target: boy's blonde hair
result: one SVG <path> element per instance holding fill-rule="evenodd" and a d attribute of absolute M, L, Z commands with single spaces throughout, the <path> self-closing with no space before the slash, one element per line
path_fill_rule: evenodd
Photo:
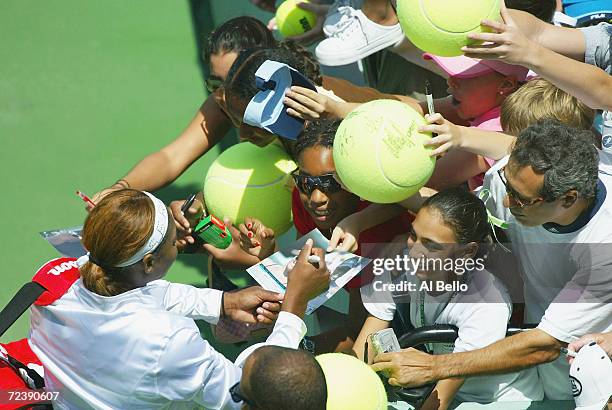
<path fill-rule="evenodd" d="M 501 112 L 501 124 L 504 132 L 515 136 L 530 125 L 542 119 L 547 118 L 555 119 L 563 123 L 580 129 L 589 130 L 593 123 L 595 111 L 573 96 L 558 88 L 548 81 L 543 79 L 533 79 L 522 86 L 503 101 Z"/>

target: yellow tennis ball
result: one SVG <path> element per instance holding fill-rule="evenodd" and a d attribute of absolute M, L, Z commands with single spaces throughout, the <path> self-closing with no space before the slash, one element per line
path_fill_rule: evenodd
<path fill-rule="evenodd" d="M 501 21 L 500 10 L 500 0 L 471 0 L 467 1 L 449 0 L 397 0 L 397 13 L 401 28 L 409 40 L 420 49 L 439 56 L 457 56 L 462 55 L 461 47 L 477 43 L 467 37 L 468 33 L 485 31 L 480 24 L 483 19 Z"/>
<path fill-rule="evenodd" d="M 276 23 L 279 31 L 283 37 L 294 36 L 299 35 L 311 30 L 315 25 L 317 20 L 316 15 L 312 12 L 298 8 L 296 0 L 286 0 L 277 8 L 276 15 Z M 304 0 L 303 2 L 308 2 Z"/>
<path fill-rule="evenodd" d="M 317 356 L 316 358 L 323 370 L 325 376 L 328 393 L 326 410 L 387 410 L 387 398 L 384 386 L 378 375 L 366 364 L 355 357 L 340 353 L 328 353 Z"/>
<path fill-rule="evenodd" d="M 343 183 L 349 190 L 362 198 L 375 203 L 395 203 L 407 198 L 417 192 L 429 179 L 434 170 L 435 158 L 429 156 L 430 149 L 422 144 L 431 138 L 431 134 L 418 132 L 418 126 L 427 124 L 425 119 L 413 109 L 404 103 L 393 100 L 375 100 L 362 105 L 351 112 L 342 122 L 336 132 L 333 149 L 333 157 L 337 173 Z"/>
<path fill-rule="evenodd" d="M 243 223 L 245 217 L 253 217 L 261 220 L 263 224 L 274 230 L 276 234 L 280 234 L 288 230 L 292 224 L 291 199 L 292 180 L 290 174 L 297 166 L 282 148 L 274 143 L 262 148 L 248 142 L 244 142 L 233 146 L 221 153 L 209 168 L 204 183 L 204 198 L 209 212 L 219 218 L 229 218 L 235 224 Z"/>

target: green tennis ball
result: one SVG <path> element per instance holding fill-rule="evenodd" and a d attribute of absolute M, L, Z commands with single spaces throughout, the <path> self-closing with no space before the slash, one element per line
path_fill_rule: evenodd
<path fill-rule="evenodd" d="M 487 31 L 480 24 L 483 19 L 501 21 L 500 10 L 500 0 L 472 0 L 468 1 L 448 0 L 397 0 L 397 13 L 401 28 L 409 40 L 417 47 L 432 54 L 440 56 L 457 56 L 462 55 L 461 47 L 479 43 L 467 38 L 468 33 Z"/>
<path fill-rule="evenodd" d="M 292 180 L 290 174 L 297 166 L 280 146 L 272 144 L 262 148 L 248 142 L 244 142 L 230 147 L 218 156 L 209 169 L 204 182 L 204 196 L 207 208 L 210 213 L 221 219 L 228 218 L 235 224 L 243 223 L 245 217 L 253 217 L 261 220 L 263 224 L 274 230 L 276 234 L 282 234 L 292 226 L 291 197 Z"/>
<path fill-rule="evenodd" d="M 349 190 L 362 198 L 375 203 L 395 203 L 407 198 L 417 192 L 429 179 L 434 170 L 435 158 L 429 156 L 429 148 L 424 147 L 423 143 L 431 138 L 431 134 L 418 132 L 418 126 L 427 124 L 425 119 L 413 109 L 404 103 L 393 100 L 375 100 L 362 105 L 348 114 L 339 127 L 336 133 L 333 148 L 333 157 L 337 173 L 341 181 Z"/>
<path fill-rule="evenodd" d="M 283 37 L 294 36 L 302 34 L 311 30 L 315 25 L 317 20 L 316 15 L 312 12 L 298 8 L 296 0 L 286 0 L 277 8 L 276 15 L 276 23 L 279 31 Z"/>
<path fill-rule="evenodd" d="M 328 394 L 326 410 L 387 410 L 387 398 L 384 386 L 377 374 L 366 364 L 355 357 L 340 353 L 328 353 L 317 356 L 316 358 L 323 370 L 325 376 Z"/>

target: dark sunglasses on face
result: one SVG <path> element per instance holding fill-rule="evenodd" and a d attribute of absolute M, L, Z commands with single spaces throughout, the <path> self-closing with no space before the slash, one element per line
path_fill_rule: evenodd
<path fill-rule="evenodd" d="M 248 400 L 243 394 L 240 389 L 240 382 L 239 382 L 230 387 L 229 392 L 233 402 L 238 403 L 242 402 L 252 407 L 255 407 L 253 403 Z"/>
<path fill-rule="evenodd" d="M 223 80 L 220 79 L 215 77 L 210 77 L 205 80 L 206 87 L 209 93 L 213 93 L 215 91 L 223 84 Z"/>
<path fill-rule="evenodd" d="M 342 187 L 335 178 L 333 174 L 327 174 L 319 176 L 312 176 L 300 174 L 298 168 L 292 172 L 292 176 L 298 189 L 306 195 L 310 195 L 316 189 L 317 189 L 326 194 L 331 194 L 340 191 Z"/>
<path fill-rule="evenodd" d="M 513 202 L 517 204 L 519 208 L 525 208 L 533 205 L 544 200 L 543 198 L 538 198 L 531 200 L 527 200 L 520 197 L 512 188 L 508 183 L 507 179 L 505 177 L 505 167 L 497 170 L 498 175 L 505 187 L 506 192 L 508 196 Z"/>

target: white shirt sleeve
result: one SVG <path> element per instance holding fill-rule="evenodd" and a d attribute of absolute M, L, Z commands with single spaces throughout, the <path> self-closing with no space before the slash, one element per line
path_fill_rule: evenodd
<path fill-rule="evenodd" d="M 164 297 L 163 303 L 167 311 L 189 318 L 203 320 L 214 325 L 218 322 L 220 315 L 222 291 L 206 288 L 198 288 L 188 285 L 173 283 L 168 283 Z"/>
<path fill-rule="evenodd" d="M 159 359 L 155 382 L 156 390 L 155 394 L 172 401 L 190 401 L 203 406 L 208 409 L 219 409 L 223 408 L 240 409 L 240 403 L 234 403 L 229 393 L 229 388 L 239 381 L 241 376 L 241 369 L 215 350 L 207 341 L 203 340 L 200 334 L 195 327 L 180 329 L 170 337 L 166 346 Z"/>
<path fill-rule="evenodd" d="M 546 310 L 538 327 L 539 328 L 558 340 L 569 343 L 587 333 L 607 332 L 612 330 L 612 294 L 610 290 L 612 286 L 612 259 L 609 255 L 610 243 L 603 244 L 576 244 L 571 252 L 579 268 L 570 281 L 566 284 Z"/>
<path fill-rule="evenodd" d="M 235 362 L 236 365 L 242 367 L 246 358 L 258 348 L 265 345 L 272 345 L 296 349 L 298 348 L 300 342 L 306 334 L 307 329 L 305 324 L 301 318 L 289 312 L 281 311 L 278 317 L 272 332 L 265 342 L 261 343 L 255 344 L 244 350 L 238 357 Z"/>
<path fill-rule="evenodd" d="M 453 307 L 461 311 L 456 319 L 448 321 L 458 327 L 458 337 L 455 342 L 455 347 L 453 352 L 463 352 L 470 351 L 485 347 L 495 342 L 504 338 L 506 334 L 507 324 L 510 314 L 510 309 L 506 303 L 458 303 Z"/>

